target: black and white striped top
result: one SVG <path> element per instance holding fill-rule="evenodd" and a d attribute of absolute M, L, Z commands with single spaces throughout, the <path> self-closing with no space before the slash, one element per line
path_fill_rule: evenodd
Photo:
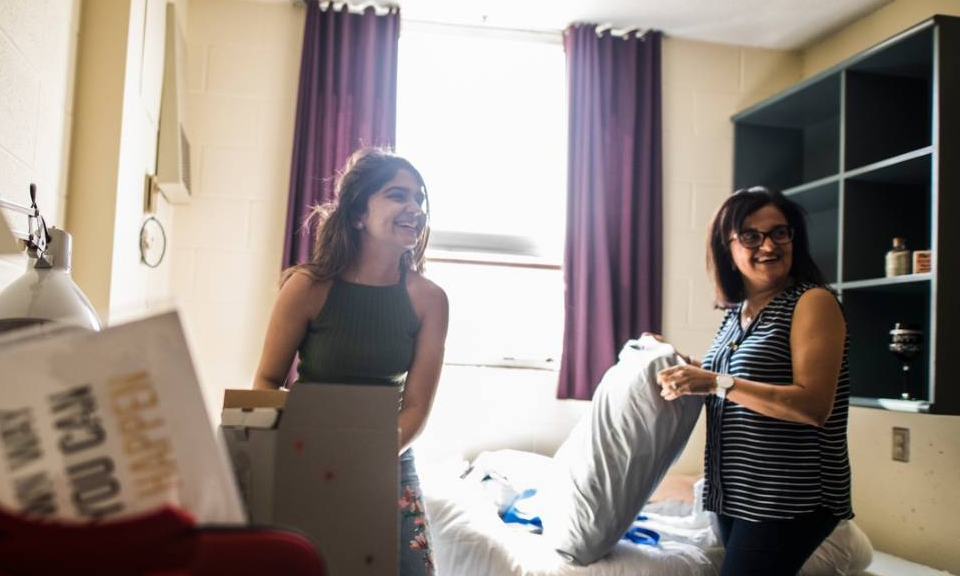
<path fill-rule="evenodd" d="M 704 504 L 706 509 L 732 517 L 753 521 L 787 519 L 824 507 L 840 518 L 853 518 L 850 496 L 850 469 L 847 446 L 847 428 L 849 381 L 847 356 L 848 340 L 844 346 L 842 365 L 832 412 L 823 428 L 805 424 L 784 421 L 759 414 L 730 400 L 709 396 L 707 400 L 707 436 L 705 462 Z M 793 381 L 790 334 L 794 309 L 801 295 L 815 285 L 797 284 L 786 289 L 769 303 L 744 331 L 740 324 L 740 305 L 728 311 L 702 364 L 705 369 L 763 383 L 788 384 Z"/>

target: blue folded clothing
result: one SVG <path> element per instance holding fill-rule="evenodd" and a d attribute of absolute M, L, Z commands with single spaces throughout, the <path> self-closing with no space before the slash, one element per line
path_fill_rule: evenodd
<path fill-rule="evenodd" d="M 532 488 L 528 488 L 517 494 L 507 506 L 499 514 L 502 520 L 506 523 L 518 524 L 530 527 L 532 533 L 542 533 L 543 523 L 538 511 L 539 502 L 535 497 L 538 491 Z M 660 534 L 639 524 L 648 519 L 642 514 L 637 516 L 634 522 L 621 538 L 637 544 L 655 546 L 659 544 Z M 503 482 L 503 479 L 488 474 L 481 482 Z"/>

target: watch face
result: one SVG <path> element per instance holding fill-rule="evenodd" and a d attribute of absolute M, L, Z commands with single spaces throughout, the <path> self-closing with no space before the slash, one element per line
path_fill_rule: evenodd
<path fill-rule="evenodd" d="M 732 376 L 723 374 L 717 376 L 717 387 L 725 390 L 730 388 L 733 386 L 734 380 Z"/>

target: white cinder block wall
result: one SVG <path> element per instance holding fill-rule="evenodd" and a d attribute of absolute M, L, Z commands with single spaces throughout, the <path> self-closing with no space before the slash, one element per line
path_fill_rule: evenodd
<path fill-rule="evenodd" d="M 0 4 L 0 197 L 24 205 L 29 205 L 28 185 L 36 182 L 39 194 L 38 204 L 48 224 L 63 228 L 65 217 L 66 179 L 73 109 L 73 85 L 80 0 L 37 2 L 33 0 L 3 0 Z M 18 277 L 26 265 L 25 258 L 18 257 L 0 257 L 0 289 Z M 26 231 L 27 216 L 3 211 L 12 229 Z"/>
<path fill-rule="evenodd" d="M 705 268 L 707 228 L 716 208 L 731 191 L 733 159 L 733 129 L 730 118 L 735 112 L 775 91 L 786 87 L 799 79 L 799 58 L 795 53 L 695 42 L 667 37 L 663 41 L 662 60 L 664 206 L 664 319 L 663 334 L 683 352 L 701 358 L 711 342 L 721 316 L 713 307 L 714 291 Z M 705 438 L 704 421 L 703 417 L 675 468 L 678 472 L 701 472 Z"/>
<path fill-rule="evenodd" d="M 250 387 L 279 276 L 297 92 L 304 9 L 292 2 L 261 3 L 232 0 L 192 0 L 189 4 L 187 32 L 188 56 L 188 121 L 192 141 L 195 190 L 190 204 L 175 207 L 171 280 L 172 291 L 181 305 L 196 354 L 196 359 L 211 416 L 218 422 L 223 388 Z"/>

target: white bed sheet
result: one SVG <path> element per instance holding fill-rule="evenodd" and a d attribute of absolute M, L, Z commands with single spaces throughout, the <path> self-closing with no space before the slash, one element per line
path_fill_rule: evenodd
<path fill-rule="evenodd" d="M 421 469 L 420 476 L 432 537 L 437 573 L 442 576 L 664 576 L 713 576 L 717 574 L 722 553 L 704 515 L 687 514 L 689 504 L 658 504 L 644 510 L 650 520 L 646 525 L 661 534 L 659 546 L 639 545 L 621 540 L 611 554 L 588 566 L 576 566 L 567 562 L 543 541 L 542 537 L 524 530 L 521 526 L 503 523 L 497 514 L 496 506 L 478 483 L 460 480 L 458 470 L 449 466 L 433 466 Z"/>
<path fill-rule="evenodd" d="M 919 564 L 879 551 L 873 551 L 873 560 L 868 568 L 856 576 L 954 576 L 946 571 L 938 570 Z"/>
<path fill-rule="evenodd" d="M 658 547 L 621 541 L 609 555 L 588 566 L 572 565 L 557 553 L 540 537 L 515 524 L 505 524 L 498 515 L 496 502 L 503 497 L 488 491 L 496 488 L 496 483 L 480 484 L 475 473 L 465 480 L 459 479 L 468 464 L 459 459 L 421 467 L 420 474 L 438 573 L 444 576 L 715 576 L 723 556 L 708 514 L 696 514 L 691 502 L 675 500 L 649 504 L 643 511 L 648 518 L 644 525 L 662 535 Z M 831 536 L 833 542 L 804 568 L 806 574 L 874 576 L 952 576 L 881 552 L 875 552 L 871 563 L 869 541 L 860 538 L 852 524 Z M 491 453 L 493 461 L 478 458 L 475 462 L 481 469 L 503 472 L 521 485 L 538 485 L 544 472 L 545 457 L 515 451 Z M 856 564 L 869 567 L 863 572 L 856 571 Z"/>

